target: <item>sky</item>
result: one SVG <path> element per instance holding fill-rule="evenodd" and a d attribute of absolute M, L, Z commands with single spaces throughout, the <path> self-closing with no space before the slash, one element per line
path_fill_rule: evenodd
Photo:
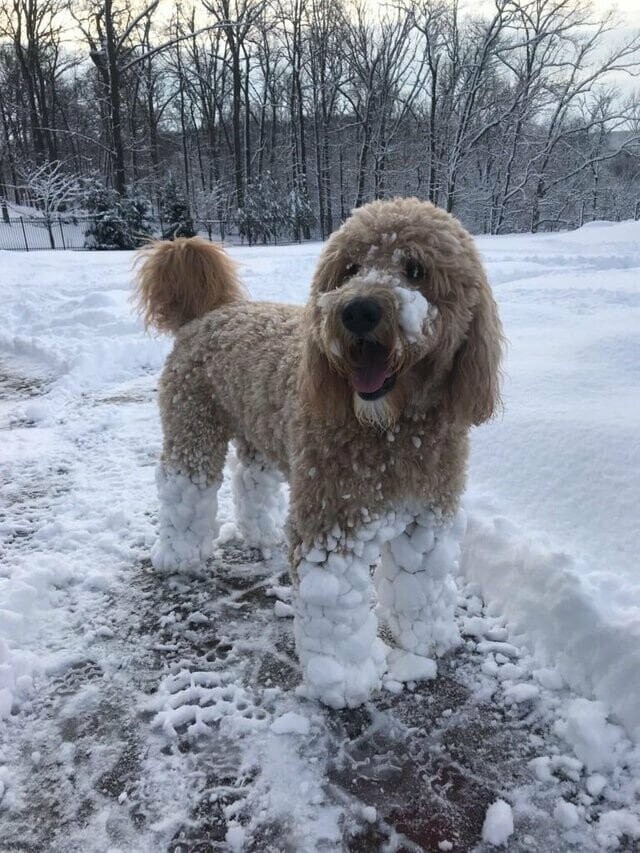
<path fill-rule="evenodd" d="M 618 11 L 626 24 L 631 27 L 640 27 L 640 0 L 616 0 L 616 3 L 609 0 L 591 0 L 592 6 L 596 12 L 601 13 L 614 9 Z M 491 8 L 494 4 L 493 0 L 484 0 L 484 2 L 471 4 L 475 9 L 484 7 Z"/>
<path fill-rule="evenodd" d="M 596 9 L 606 11 L 614 6 L 624 15 L 628 24 L 635 27 L 640 27 L 640 3 L 636 0 L 620 0 L 617 3 L 613 4 L 604 0 L 596 0 L 593 5 Z"/>

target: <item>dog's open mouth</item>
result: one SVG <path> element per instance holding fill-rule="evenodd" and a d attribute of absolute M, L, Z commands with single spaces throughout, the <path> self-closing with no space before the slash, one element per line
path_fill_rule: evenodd
<path fill-rule="evenodd" d="M 354 388 L 360 397 L 365 400 L 375 400 L 381 397 L 393 388 L 396 380 L 396 376 L 389 367 L 389 350 L 381 344 L 363 339 L 358 341 L 354 353 L 355 365 L 352 376 L 352 381 Z"/>

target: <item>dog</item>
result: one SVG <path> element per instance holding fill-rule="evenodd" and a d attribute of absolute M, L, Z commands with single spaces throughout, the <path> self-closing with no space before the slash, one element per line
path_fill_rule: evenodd
<path fill-rule="evenodd" d="M 459 503 L 465 485 L 469 428 L 490 419 L 500 405 L 499 382 L 503 335 L 497 309 L 478 253 L 470 235 L 454 217 L 431 204 L 412 198 L 375 201 L 357 209 L 323 246 L 306 307 L 250 301 L 241 287 L 234 262 L 218 247 L 198 237 L 155 243 L 144 249 L 135 292 L 146 324 L 176 336 L 159 384 L 159 401 L 164 440 L 157 478 L 160 505 L 158 538 L 151 561 L 159 571 L 175 571 L 203 564 L 212 554 L 216 535 L 216 500 L 230 440 L 235 443 L 237 460 L 233 480 L 238 529 L 249 547 L 268 548 L 283 538 L 277 522 L 283 475 L 291 486 L 287 529 L 294 600 L 294 634 L 304 681 L 298 692 L 334 708 L 358 706 L 380 687 L 384 677 L 402 680 L 435 676 L 434 658 L 460 643 L 454 616 L 456 589 L 452 573 L 458 559 L 461 530 Z"/>

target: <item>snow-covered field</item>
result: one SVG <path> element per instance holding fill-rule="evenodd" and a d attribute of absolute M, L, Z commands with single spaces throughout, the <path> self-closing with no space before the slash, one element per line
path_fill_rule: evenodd
<path fill-rule="evenodd" d="M 263 560 L 236 541 L 228 482 L 221 493 L 222 541 L 213 565 L 201 577 L 162 579 L 153 574 L 147 558 L 156 523 L 154 468 L 161 441 L 153 391 L 171 341 L 147 337 L 130 309 L 132 255 L 125 253 L 0 253 L 0 850 L 69 851 L 414 849 L 469 850 L 504 843 L 509 850 L 539 851 L 633 849 L 640 839 L 640 581 L 637 569 L 640 487 L 640 223 L 595 224 L 569 234 L 479 239 L 509 339 L 502 418 L 474 432 L 458 615 L 467 645 L 439 667 L 437 679 L 385 693 L 358 711 L 333 712 L 294 696 L 298 676 L 292 643 L 284 549 Z M 320 245 L 233 249 L 254 298 L 303 302 Z"/>

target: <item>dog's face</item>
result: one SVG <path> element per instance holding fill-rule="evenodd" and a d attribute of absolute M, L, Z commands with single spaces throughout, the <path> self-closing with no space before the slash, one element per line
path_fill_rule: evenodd
<path fill-rule="evenodd" d="M 412 199 L 397 199 L 389 201 L 377 201 L 358 209 L 327 242 L 314 277 L 309 305 L 310 336 L 304 370 L 309 373 L 303 385 L 321 407 L 323 398 L 350 402 L 361 423 L 387 427 L 393 424 L 406 404 L 432 392 L 445 398 L 453 417 L 477 424 L 491 416 L 498 401 L 498 375 L 502 336 L 496 309 L 473 241 L 457 220 L 428 203 Z"/>

